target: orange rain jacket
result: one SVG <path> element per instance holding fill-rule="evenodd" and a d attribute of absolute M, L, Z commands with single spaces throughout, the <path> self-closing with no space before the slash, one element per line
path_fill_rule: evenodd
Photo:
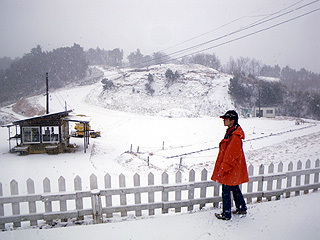
<path fill-rule="evenodd" d="M 232 186 L 238 185 L 249 181 L 246 163 L 244 154 L 242 146 L 242 140 L 245 136 L 242 129 L 239 125 L 238 127 L 232 134 L 228 139 L 224 139 L 220 142 L 219 147 L 219 153 L 216 161 L 214 170 L 211 179 L 212 180 L 225 185 Z"/>

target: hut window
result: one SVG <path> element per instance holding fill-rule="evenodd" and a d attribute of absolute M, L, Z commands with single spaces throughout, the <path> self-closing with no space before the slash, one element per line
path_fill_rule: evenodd
<path fill-rule="evenodd" d="M 23 127 L 23 142 L 26 143 L 40 143 L 40 128 L 38 127 Z"/>
<path fill-rule="evenodd" d="M 59 140 L 59 127 L 57 126 L 48 126 L 46 127 L 42 127 L 42 142 L 58 142 Z"/>
<path fill-rule="evenodd" d="M 266 110 L 266 113 L 269 114 L 273 114 L 273 110 Z"/>

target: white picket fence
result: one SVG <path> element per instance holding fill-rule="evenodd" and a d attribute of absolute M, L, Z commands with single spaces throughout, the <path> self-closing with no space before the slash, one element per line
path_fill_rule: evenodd
<path fill-rule="evenodd" d="M 4 229 L 8 226 L 20 227 L 22 223 L 32 226 L 38 226 L 43 223 L 51 224 L 55 221 L 65 222 L 70 220 L 81 221 L 88 219 L 94 223 L 106 222 L 113 217 L 125 217 L 131 214 L 137 217 L 159 214 L 177 213 L 196 210 L 205 207 L 218 207 L 221 200 L 221 185 L 210 180 L 211 174 L 205 168 L 201 172 L 201 181 L 195 181 L 196 174 L 194 170 L 189 171 L 189 181 L 182 183 L 182 174 L 179 170 L 175 176 L 175 183 L 169 183 L 169 176 L 166 172 L 161 175 L 161 184 L 155 185 L 154 174 L 148 173 L 147 186 L 140 186 L 140 175 L 136 174 L 133 177 L 133 186 L 126 187 L 126 178 L 123 174 L 119 174 L 119 187 L 112 188 L 110 174 L 105 174 L 104 179 L 104 189 L 98 189 L 98 179 L 93 173 L 90 177 L 90 190 L 82 191 L 82 180 L 78 175 L 74 180 L 74 191 L 67 192 L 64 178 L 60 177 L 58 181 L 59 192 L 52 193 L 50 180 L 46 177 L 43 181 L 43 194 L 35 194 L 34 180 L 27 179 L 27 195 L 19 195 L 18 184 L 15 180 L 11 180 L 10 187 L 11 196 L 3 196 L 2 182 L 0 185 L 0 229 Z M 270 164 L 266 170 L 263 164 L 258 169 L 258 174 L 254 176 L 254 168 L 251 164 L 248 168 L 250 181 L 241 186 L 245 198 L 248 203 L 265 200 L 278 200 L 282 197 L 298 196 L 302 193 L 307 194 L 310 190 L 316 191 L 320 188 L 319 177 L 319 158 L 311 169 L 311 160 L 306 161 L 305 169 L 302 169 L 302 161 L 298 162 L 295 170 L 292 162 L 289 163 L 287 171 L 283 172 L 283 163 L 279 163 L 276 173 L 274 164 Z"/>

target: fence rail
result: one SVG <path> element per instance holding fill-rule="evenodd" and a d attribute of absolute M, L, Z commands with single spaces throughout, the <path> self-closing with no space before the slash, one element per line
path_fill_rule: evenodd
<path fill-rule="evenodd" d="M 44 193 L 40 194 L 35 194 L 34 180 L 27 179 L 27 195 L 19 195 L 18 184 L 15 180 L 11 180 L 10 187 L 11 196 L 3 196 L 2 182 L 0 185 L 0 229 L 4 229 L 8 226 L 21 227 L 22 222 L 33 226 L 39 226 L 43 221 L 47 224 L 52 224 L 53 220 L 62 222 L 72 219 L 79 221 L 88 219 L 94 223 L 101 223 L 117 216 L 126 217 L 129 213 L 135 216 L 175 213 L 208 207 L 218 207 L 221 200 L 221 185 L 208 179 L 212 175 L 204 168 L 201 172 L 201 181 L 195 181 L 195 170 L 190 170 L 189 175 L 189 182 L 182 183 L 182 172 L 177 172 L 175 176 L 175 183 L 169 183 L 169 176 L 166 172 L 161 175 L 161 185 L 155 185 L 153 172 L 148 174 L 148 186 L 140 186 L 140 175 L 136 174 L 133 177 L 133 187 L 126 187 L 126 178 L 123 174 L 119 174 L 119 188 L 112 188 L 111 177 L 108 173 L 104 177 L 104 189 L 98 189 L 97 178 L 93 173 L 90 177 L 90 190 L 82 191 L 82 181 L 78 175 L 74 180 L 74 191 L 66 192 L 65 179 L 61 176 L 58 180 L 59 192 L 52 193 L 49 178 L 43 180 Z M 273 164 L 269 165 L 265 174 L 265 165 L 260 165 L 257 175 L 253 176 L 254 168 L 251 164 L 248 168 L 250 182 L 241 185 L 244 197 L 248 203 L 265 199 L 269 201 L 273 199 L 278 200 L 282 197 L 298 196 L 302 193 L 306 194 L 310 191 L 317 191 L 320 187 L 319 178 L 320 168 L 318 159 L 312 169 L 310 159 L 306 163 L 304 170 L 300 160 L 297 164 L 297 168 L 293 172 L 293 163 L 289 162 L 287 171 L 283 173 L 283 163 L 279 163 L 276 173 Z"/>

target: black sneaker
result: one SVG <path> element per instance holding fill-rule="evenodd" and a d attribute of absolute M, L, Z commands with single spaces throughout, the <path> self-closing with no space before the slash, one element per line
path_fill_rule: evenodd
<path fill-rule="evenodd" d="M 247 212 L 246 210 L 234 210 L 233 212 L 232 210 L 232 214 L 244 215 L 248 213 Z"/>
<path fill-rule="evenodd" d="M 224 216 L 222 215 L 224 214 L 221 214 L 215 213 L 215 215 L 218 219 L 225 220 L 229 220 L 232 218 L 228 218 Z"/>

